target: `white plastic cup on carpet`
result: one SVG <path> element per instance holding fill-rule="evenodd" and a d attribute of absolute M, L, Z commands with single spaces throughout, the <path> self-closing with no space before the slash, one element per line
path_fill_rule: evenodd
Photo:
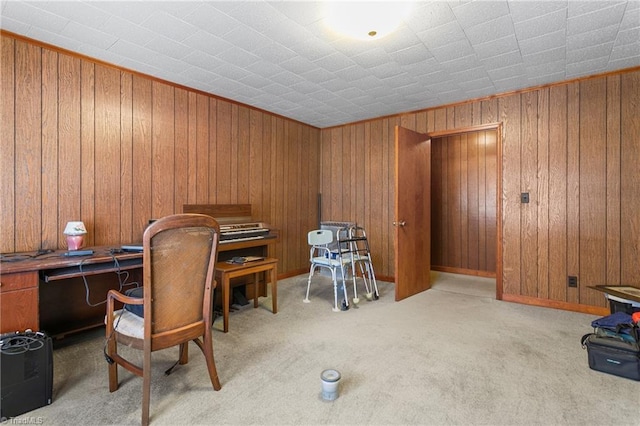
<path fill-rule="evenodd" d="M 337 370 L 333 369 L 328 369 L 323 371 L 321 375 L 322 385 L 322 398 L 325 400 L 331 401 L 335 400 L 338 396 L 338 392 L 339 382 L 341 378 L 340 374 Z"/>

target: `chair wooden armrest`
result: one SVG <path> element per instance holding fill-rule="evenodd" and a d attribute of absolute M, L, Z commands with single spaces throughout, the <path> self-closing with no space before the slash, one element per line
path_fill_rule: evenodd
<path fill-rule="evenodd" d="M 116 290 L 110 289 L 107 294 L 107 302 L 111 301 L 113 304 L 113 299 L 126 304 L 138 305 L 142 305 L 144 302 L 143 298 L 133 297 L 127 296 L 121 293 Z"/>
<path fill-rule="evenodd" d="M 117 291 L 117 290 L 112 289 L 107 292 L 106 309 L 106 315 L 105 324 L 107 325 L 107 329 L 111 329 L 113 326 L 113 319 L 115 310 L 115 302 L 116 300 L 124 304 L 137 305 L 143 305 L 144 301 L 144 298 L 139 298 L 127 296 Z"/>

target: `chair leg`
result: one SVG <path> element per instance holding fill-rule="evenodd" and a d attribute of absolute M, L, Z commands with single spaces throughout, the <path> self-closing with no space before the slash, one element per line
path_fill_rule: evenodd
<path fill-rule="evenodd" d="M 188 342 L 186 342 L 179 345 L 179 365 L 183 365 L 188 363 Z"/>
<path fill-rule="evenodd" d="M 118 388 L 118 365 L 115 361 L 108 364 L 109 386 L 109 391 L 112 392 L 116 391 Z M 117 346 L 116 337 L 112 335 L 112 330 L 107 330 L 107 349 L 106 351 L 111 360 L 115 360 L 115 355 L 117 352 Z"/>
<path fill-rule="evenodd" d="M 221 389 L 221 385 L 219 379 L 215 363 L 212 340 L 211 329 L 206 329 L 204 337 L 202 342 L 200 339 L 194 340 L 198 345 L 202 351 L 205 358 L 210 378 L 213 388 L 217 391 Z"/>
<path fill-rule="evenodd" d="M 304 303 L 310 303 L 309 296 L 310 286 L 312 277 L 315 270 L 315 265 L 312 265 L 310 268 L 310 272 L 309 274 L 307 287 L 306 294 L 305 298 L 303 300 Z"/>
<path fill-rule="evenodd" d="M 334 306 L 333 311 L 335 312 L 339 312 L 340 310 L 338 306 L 337 287 L 337 279 L 336 274 L 337 276 L 335 269 L 331 269 L 332 278 L 334 291 Z"/>
<path fill-rule="evenodd" d="M 142 425 L 144 426 L 148 425 L 150 421 L 150 417 L 149 413 L 150 409 L 150 395 L 151 373 L 151 356 L 150 343 L 145 343 L 145 346 L 149 344 L 149 348 L 145 348 L 144 352 L 143 367 L 143 390 L 142 413 Z"/>

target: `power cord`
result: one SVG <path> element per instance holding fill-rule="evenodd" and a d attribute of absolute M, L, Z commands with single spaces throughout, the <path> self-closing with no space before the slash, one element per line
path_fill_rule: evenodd
<path fill-rule="evenodd" d="M 184 351 L 188 342 L 187 342 L 182 345 L 181 348 L 178 360 L 168 369 L 163 373 L 168 376 L 169 375 L 173 372 L 174 368 L 178 365 L 181 359 L 184 354 Z"/>
<path fill-rule="evenodd" d="M 118 277 L 119 286 L 118 291 L 122 292 L 123 288 L 127 286 L 134 286 L 138 287 L 141 285 L 135 281 L 127 284 L 127 280 L 131 277 L 128 271 L 122 271 L 120 268 L 120 264 L 117 257 L 116 258 L 115 253 L 117 253 L 117 249 L 111 249 L 110 254 L 113 260 L 114 266 L 118 269 L 114 272 Z M 106 303 L 106 298 L 103 300 L 94 304 L 90 302 L 90 291 L 89 286 L 86 275 L 83 270 L 83 266 L 84 262 L 91 258 L 87 258 L 82 260 L 79 265 L 79 269 L 85 288 L 86 293 L 85 300 L 86 304 L 91 307 L 95 307 Z"/>
<path fill-rule="evenodd" d="M 45 344 L 43 339 L 46 335 L 41 332 L 36 332 L 28 331 L 23 334 L 18 334 L 6 337 L 0 341 L 0 352 L 4 355 L 18 355 L 30 351 L 35 351 L 41 349 Z"/>
<path fill-rule="evenodd" d="M 103 348 L 103 352 L 106 362 L 111 365 L 115 363 L 115 361 L 108 355 L 107 350 L 107 346 L 109 342 L 113 337 L 113 334 L 116 330 L 122 317 L 122 312 L 118 317 L 116 322 L 112 330 L 111 329 L 109 335 L 105 340 L 105 342 Z"/>

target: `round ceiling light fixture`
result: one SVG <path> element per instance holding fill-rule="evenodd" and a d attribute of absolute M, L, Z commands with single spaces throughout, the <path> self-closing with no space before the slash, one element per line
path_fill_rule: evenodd
<path fill-rule="evenodd" d="M 334 31 L 345 36 L 361 40 L 376 40 L 384 37 L 394 32 L 409 14 L 411 9 L 411 2 L 356 1 L 349 2 L 337 1 L 331 1 L 326 3 L 327 7 L 326 24 Z"/>

